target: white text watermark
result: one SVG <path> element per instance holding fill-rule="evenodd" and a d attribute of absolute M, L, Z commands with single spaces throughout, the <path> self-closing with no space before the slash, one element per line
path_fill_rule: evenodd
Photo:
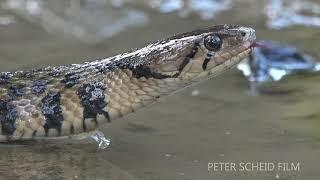
<path fill-rule="evenodd" d="M 286 172 L 301 171 L 301 163 L 299 162 L 208 162 L 208 171 L 211 172 L 254 172 L 252 171 L 259 172 L 275 172 L 273 171 L 282 172 Z"/>

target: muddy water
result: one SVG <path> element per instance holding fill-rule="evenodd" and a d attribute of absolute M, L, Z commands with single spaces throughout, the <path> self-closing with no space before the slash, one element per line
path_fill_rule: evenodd
<path fill-rule="evenodd" d="M 129 180 L 144 179 L 148 180 L 169 179 L 201 180 L 211 179 L 317 179 L 320 175 L 319 168 L 320 138 L 320 84 L 320 76 L 304 75 L 297 75 L 286 78 L 282 82 L 265 87 L 263 96 L 250 96 L 246 80 L 234 69 L 227 73 L 163 99 L 158 103 L 134 114 L 100 128 L 112 141 L 111 147 L 106 150 L 97 150 L 95 144 L 88 142 L 51 142 L 37 144 L 32 143 L 1 145 L 0 152 L 0 179 L 98 179 Z M 0 26 L 0 70 L 4 71 L 70 63 L 77 63 L 92 59 L 107 57 L 133 48 L 140 47 L 151 41 L 182 32 L 214 24 L 231 23 L 249 25 L 255 28 L 260 39 L 270 39 L 290 43 L 319 56 L 319 29 L 300 27 L 293 27 L 279 31 L 269 30 L 264 25 L 265 19 L 262 13 L 263 5 L 266 1 L 255 1 L 247 0 L 235 3 L 232 9 L 221 13 L 211 20 L 202 20 L 195 14 L 183 19 L 174 13 L 162 14 L 139 4 L 140 8 L 148 14 L 149 21 L 144 25 L 128 28 L 120 33 L 96 43 L 86 43 L 81 40 L 45 30 L 42 25 L 28 20 L 8 10 L 0 10 L 1 14 L 14 16 L 14 23 Z M 266 172 L 262 170 L 244 171 L 208 171 L 207 166 L 208 162 L 286 162 L 300 164 L 300 171 L 274 171 Z"/>

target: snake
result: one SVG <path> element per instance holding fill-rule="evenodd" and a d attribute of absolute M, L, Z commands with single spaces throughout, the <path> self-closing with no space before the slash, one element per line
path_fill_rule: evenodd
<path fill-rule="evenodd" d="M 161 97 L 169 95 L 184 88 L 210 78 L 234 66 L 251 53 L 256 37 L 254 28 L 235 25 L 217 25 L 176 35 L 171 37 L 151 43 L 143 48 L 137 49 L 115 56 L 83 63 L 18 71 L 0 73 L 0 142 L 5 142 L 21 140 L 31 140 L 39 138 L 62 137 L 68 137 L 96 130 L 101 125 L 120 118 L 141 108 L 156 102 Z"/>

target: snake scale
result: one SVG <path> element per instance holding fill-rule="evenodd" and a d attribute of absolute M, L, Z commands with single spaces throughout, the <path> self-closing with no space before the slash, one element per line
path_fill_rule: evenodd
<path fill-rule="evenodd" d="M 116 119 L 154 102 L 160 97 L 167 95 L 189 85 L 211 77 L 220 72 L 233 66 L 249 55 L 256 37 L 254 29 L 235 25 L 218 25 L 207 28 L 181 34 L 152 43 L 143 48 L 109 58 L 78 64 L 56 67 L 49 67 L 40 69 L 0 73 L 0 142 L 55 137 L 67 137 L 94 130 L 103 123 Z"/>

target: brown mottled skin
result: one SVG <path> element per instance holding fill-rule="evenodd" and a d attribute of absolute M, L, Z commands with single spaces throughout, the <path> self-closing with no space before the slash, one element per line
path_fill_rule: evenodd
<path fill-rule="evenodd" d="M 0 73 L 0 141 L 5 141 L 68 136 L 74 135 L 95 130 L 99 125 L 118 118 L 154 102 L 160 97 L 167 95 L 191 84 L 211 77 L 222 71 L 230 68 L 249 55 L 253 43 L 255 39 L 255 33 L 253 29 L 234 25 L 220 25 L 204 29 L 178 35 L 151 44 L 143 48 L 113 57 L 81 64 L 57 67 L 49 67 L 45 69 L 7 73 Z"/>

